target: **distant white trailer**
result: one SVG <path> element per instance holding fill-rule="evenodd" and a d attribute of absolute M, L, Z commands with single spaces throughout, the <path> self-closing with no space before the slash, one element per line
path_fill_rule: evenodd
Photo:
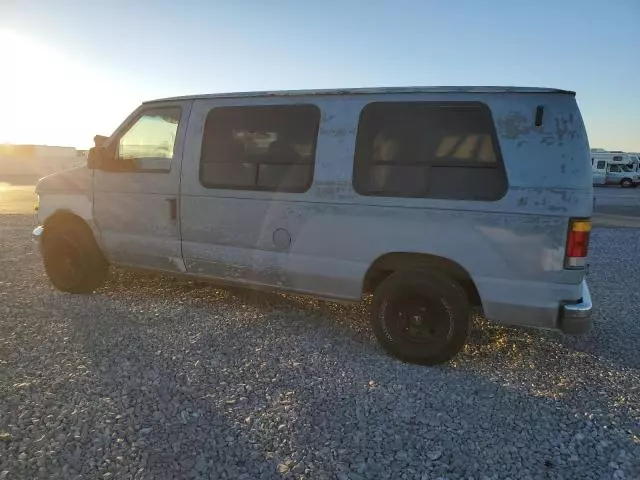
<path fill-rule="evenodd" d="M 625 188 L 636 187 L 640 182 L 640 157 L 634 153 L 627 153 L 619 151 L 603 151 L 599 149 L 593 149 L 591 153 L 593 180 L 594 185 L 619 185 Z"/>

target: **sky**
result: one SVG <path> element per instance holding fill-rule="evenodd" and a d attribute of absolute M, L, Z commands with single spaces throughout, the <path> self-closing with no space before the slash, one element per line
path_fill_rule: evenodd
<path fill-rule="evenodd" d="M 342 0 L 338 1 L 250 0 L 217 1 L 173 0 L 0 0 L 0 142 L 77 146 L 82 149 L 91 146 L 94 134 L 110 134 L 142 101 L 160 97 L 204 93 L 262 90 L 425 85 L 505 85 L 553 87 L 575 90 L 592 147 L 640 152 L 640 0 L 583 1 L 565 0 L 508 1 L 446 0 Z"/>

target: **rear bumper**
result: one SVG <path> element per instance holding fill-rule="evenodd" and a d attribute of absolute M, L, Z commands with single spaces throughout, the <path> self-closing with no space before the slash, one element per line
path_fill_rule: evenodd
<path fill-rule="evenodd" d="M 500 324 L 556 330 L 569 334 L 577 334 L 586 333 L 592 328 L 592 301 L 587 283 L 583 276 L 580 283 L 572 284 L 546 283 L 540 282 L 497 282 L 478 284 L 478 289 L 481 295 L 484 314 L 488 319 Z M 494 296 L 489 296 L 489 291 Z"/>
<path fill-rule="evenodd" d="M 568 304 L 563 304 L 560 309 L 559 324 L 560 329 L 565 333 L 570 334 L 580 334 L 590 332 L 593 323 L 592 316 L 592 302 L 589 289 L 586 280 L 582 280 L 582 297 L 580 302 Z"/>

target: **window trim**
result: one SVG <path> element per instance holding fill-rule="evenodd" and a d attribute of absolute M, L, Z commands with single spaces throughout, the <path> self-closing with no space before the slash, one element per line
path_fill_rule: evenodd
<path fill-rule="evenodd" d="M 320 132 L 320 127 L 322 119 L 322 112 L 319 106 L 313 103 L 279 103 L 275 104 L 256 104 L 234 105 L 221 105 L 212 107 L 205 116 L 201 139 L 198 173 L 198 179 L 201 186 L 209 190 L 227 190 L 298 194 L 305 193 L 309 191 L 314 182 L 317 154 L 317 149 Z M 297 107 L 301 106 L 306 107 L 312 107 L 315 115 L 315 134 L 313 138 L 311 161 L 307 163 L 273 162 L 268 163 L 255 161 L 239 162 L 257 166 L 255 182 L 257 183 L 260 165 L 265 165 L 310 166 L 310 171 L 309 180 L 304 186 L 299 189 L 285 189 L 265 187 L 260 187 L 256 184 L 253 186 L 226 186 L 209 183 L 204 181 L 203 176 L 203 165 L 208 162 L 202 162 L 202 155 L 206 129 L 207 120 L 212 113 L 217 110 L 268 108 L 283 108 L 292 107 Z M 219 164 L 229 163 L 231 162 L 219 162 Z"/>
<path fill-rule="evenodd" d="M 176 148 L 178 141 L 179 132 L 183 121 L 184 111 L 183 106 L 177 105 L 157 105 L 139 110 L 135 115 L 119 128 L 117 134 L 108 145 L 113 148 L 114 154 L 113 160 L 114 166 L 119 164 L 119 155 L 120 141 L 141 118 L 150 112 L 166 109 L 177 109 L 180 116 L 174 141 L 172 156 L 170 159 L 169 169 L 125 169 L 115 168 L 109 173 L 141 173 L 168 174 L 172 171 L 176 155 Z"/>
<path fill-rule="evenodd" d="M 509 190 L 509 181 L 492 112 L 486 103 L 479 101 L 426 101 L 422 100 L 412 101 L 403 101 L 392 100 L 388 101 L 375 101 L 365 104 L 362 108 L 358 118 L 357 131 L 354 148 L 352 179 L 352 187 L 358 195 L 369 197 L 407 198 L 416 199 L 460 202 L 464 201 L 475 202 L 496 202 L 502 200 L 507 194 Z M 358 152 L 358 147 L 362 139 L 362 121 L 367 109 L 373 106 L 409 104 L 429 105 L 436 108 L 440 107 L 458 109 L 480 108 L 486 112 L 491 123 L 491 130 L 490 134 L 496 161 L 491 163 L 465 160 L 417 161 L 402 163 L 401 166 L 424 166 L 427 174 L 434 167 L 463 168 L 494 169 L 499 170 L 504 178 L 505 188 L 501 195 L 494 199 L 466 199 L 433 197 L 426 195 L 422 196 L 397 194 L 363 190 L 357 181 L 357 170 L 362 164 Z M 375 162 L 375 165 L 399 165 L 394 161 L 387 162 Z"/>

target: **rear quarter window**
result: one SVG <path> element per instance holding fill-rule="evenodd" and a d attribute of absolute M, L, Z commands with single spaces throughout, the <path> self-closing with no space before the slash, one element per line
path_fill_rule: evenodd
<path fill-rule="evenodd" d="M 494 201 L 503 197 L 507 190 L 507 178 L 490 110 L 485 104 L 473 102 L 382 102 L 368 104 L 362 111 L 359 122 L 354 163 L 353 183 L 356 191 L 363 195 L 431 198 L 461 200 Z"/>

